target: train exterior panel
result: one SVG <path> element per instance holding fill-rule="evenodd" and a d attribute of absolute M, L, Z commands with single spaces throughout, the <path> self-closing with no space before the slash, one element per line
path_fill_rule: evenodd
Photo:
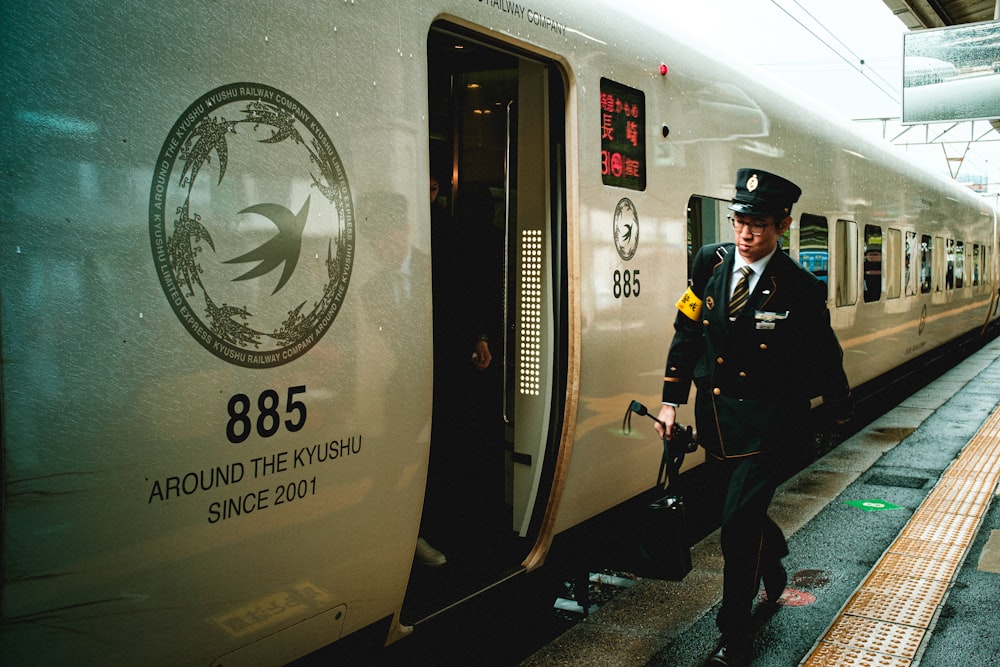
<path fill-rule="evenodd" d="M 854 386 L 997 320 L 997 212 L 963 188 L 926 174 L 773 81 L 675 29 L 663 16 L 603 3 L 489 1 L 233 3 L 182 5 L 42 2 L 6 2 L 0 9 L 3 126 L 0 289 L 3 501 L 0 660 L 6 664 L 280 664 L 384 620 L 387 641 L 399 640 L 424 610 L 404 608 L 419 572 L 413 560 L 428 485 L 428 465 L 447 413 L 474 448 L 499 431 L 503 456 L 458 473 L 478 494 L 480 475 L 503 479 L 496 497 L 468 501 L 476 524 L 453 526 L 478 548 L 507 557 L 483 578 L 542 566 L 555 536 L 652 487 L 662 448 L 650 428 L 622 434 L 621 415 L 633 398 L 654 406 L 690 253 L 700 244 L 732 238 L 724 215 L 736 168 L 752 166 L 782 174 L 804 188 L 786 248 L 830 284 L 830 308 Z M 482 390 L 501 407 L 468 427 L 466 385 L 439 367 L 445 310 L 472 315 L 484 266 L 502 267 L 502 294 L 487 314 L 502 321 L 493 345 L 497 381 Z M 479 188 L 491 193 L 490 230 L 503 231 L 502 249 L 483 250 L 464 227 L 439 240 L 428 207 L 428 177 L 443 163 L 452 214 Z M 443 283 L 437 267 L 471 263 L 471 272 Z"/>

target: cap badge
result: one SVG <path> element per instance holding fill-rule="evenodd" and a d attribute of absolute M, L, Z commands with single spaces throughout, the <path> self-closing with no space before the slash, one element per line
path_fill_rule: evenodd
<path fill-rule="evenodd" d="M 756 190 L 759 184 L 759 180 L 757 175 L 753 174 L 747 181 L 746 188 L 748 192 L 752 192 Z"/>

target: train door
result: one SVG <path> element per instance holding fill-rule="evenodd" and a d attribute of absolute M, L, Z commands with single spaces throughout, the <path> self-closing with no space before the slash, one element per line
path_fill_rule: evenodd
<path fill-rule="evenodd" d="M 515 308 L 507 312 L 507 330 L 514 334 L 510 351 L 514 362 L 507 367 L 506 420 L 513 424 L 512 477 L 513 528 L 522 537 L 527 534 L 540 485 L 552 413 L 555 367 L 554 284 L 554 249 L 553 218 L 559 220 L 561 197 L 552 192 L 552 183 L 561 183 L 560 179 L 550 179 L 552 160 L 548 119 L 550 115 L 550 77 L 557 76 L 547 65 L 522 59 L 519 65 L 519 89 L 517 110 L 519 155 L 525 158 L 516 162 L 517 197 L 514 221 L 510 226 L 515 272 L 508 272 L 507 282 Z"/>
<path fill-rule="evenodd" d="M 528 552 L 534 505 L 545 482 L 542 473 L 558 433 L 563 381 L 558 379 L 560 351 L 562 275 L 564 178 L 560 168 L 563 140 L 563 92 L 561 76 L 551 63 L 487 42 L 454 26 L 438 23 L 430 33 L 428 43 L 430 170 L 440 189 L 432 208 L 431 250 L 433 269 L 435 386 L 430 466 L 423 524 L 434 525 L 435 503 L 444 519 L 436 528 L 449 563 L 470 547 L 448 537 L 489 546 L 490 558 L 502 553 L 521 559 Z"/>

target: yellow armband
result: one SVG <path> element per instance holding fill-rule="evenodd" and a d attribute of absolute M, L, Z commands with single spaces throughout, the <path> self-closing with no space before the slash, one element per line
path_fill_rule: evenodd
<path fill-rule="evenodd" d="M 686 316 L 693 321 L 699 320 L 702 308 L 702 300 L 698 298 L 689 286 L 675 306 Z"/>

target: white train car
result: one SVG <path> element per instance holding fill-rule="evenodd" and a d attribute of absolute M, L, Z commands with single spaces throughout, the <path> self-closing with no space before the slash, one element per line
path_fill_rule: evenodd
<path fill-rule="evenodd" d="M 135 3 L 13 1 L 0 5 L 2 102 L 0 315 L 2 350 L 2 616 L 0 660 L 4 664 L 277 665 L 373 625 L 395 642 L 422 616 L 510 575 L 542 566 L 555 536 L 648 489 L 662 449 L 650 428 L 622 435 L 620 417 L 633 397 L 654 405 L 691 247 L 729 236 L 723 213 L 737 167 L 755 166 L 784 175 L 804 188 L 787 249 L 830 282 L 830 308 L 857 386 L 960 336 L 978 334 L 997 322 L 997 212 L 972 193 L 924 173 L 740 63 L 730 63 L 667 22 L 614 3 L 500 0 Z M 428 459 L 458 444 L 451 481 L 469 493 L 443 541 L 445 599 L 424 590 L 414 557 L 424 503 L 438 492 Z M 492 374 L 439 364 L 451 326 L 482 312 L 494 320 Z M 459 221 L 474 192 L 489 191 L 492 213 L 477 231 L 466 221 L 433 234 L 427 188 L 432 167 L 444 171 L 442 202 Z M 481 230 L 498 231 L 499 246 L 482 242 Z"/>

